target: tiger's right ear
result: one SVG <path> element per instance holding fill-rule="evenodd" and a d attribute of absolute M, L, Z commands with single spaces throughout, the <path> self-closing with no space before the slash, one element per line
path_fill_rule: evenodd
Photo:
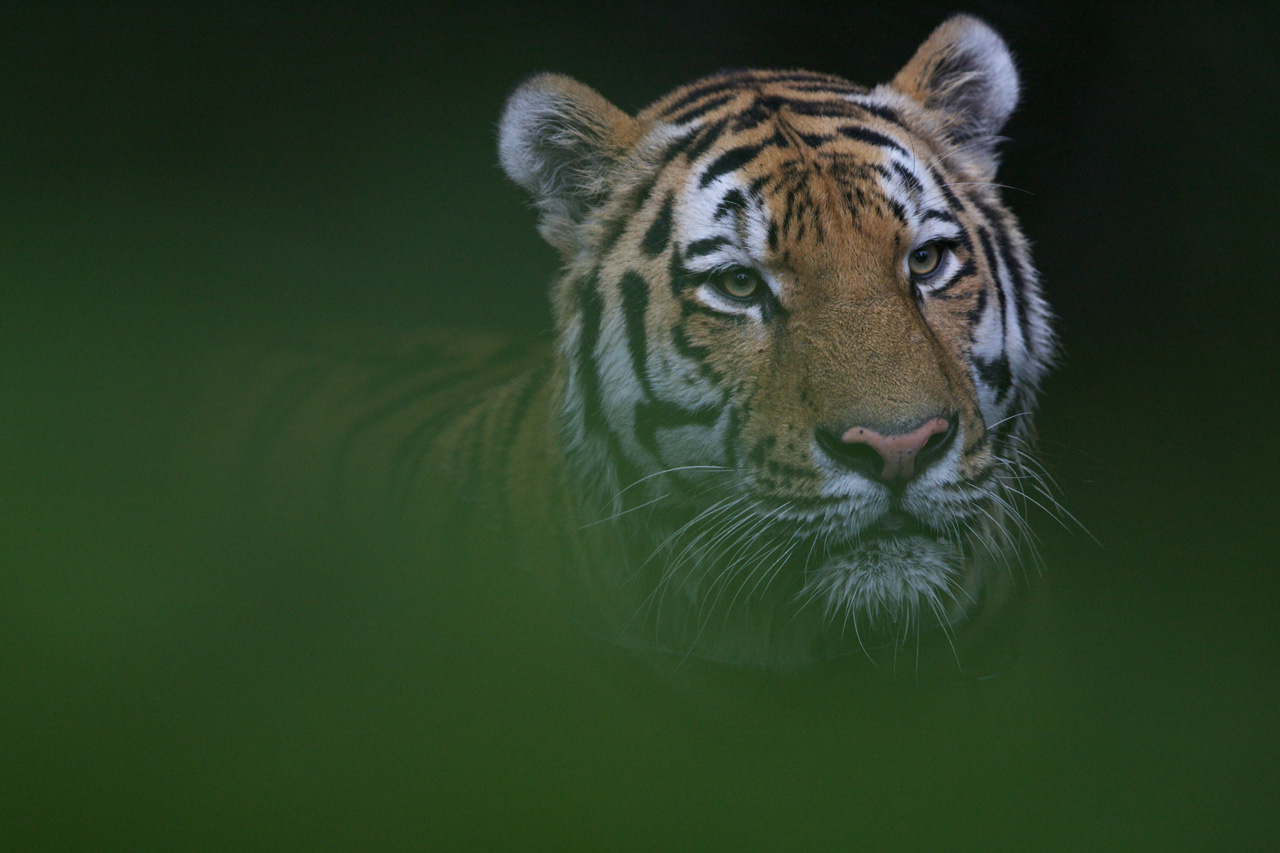
<path fill-rule="evenodd" d="M 499 159 L 508 176 L 530 193 L 539 212 L 539 234 L 568 258 L 580 246 L 579 225 L 588 211 L 605 200 L 609 187 L 609 176 L 616 163 L 638 136 L 638 126 L 635 120 L 587 86 L 565 75 L 541 74 L 526 81 L 508 99 L 499 128 Z"/>
<path fill-rule="evenodd" d="M 991 180 L 996 172 L 998 134 L 1016 107 L 1019 95 L 1019 76 L 1008 48 L 1003 40 L 989 25 L 971 15 L 957 14 L 944 21 L 926 40 L 892 82 L 893 87 L 944 117 L 947 135 L 961 156 L 954 163 L 968 162 L 982 180 Z"/>

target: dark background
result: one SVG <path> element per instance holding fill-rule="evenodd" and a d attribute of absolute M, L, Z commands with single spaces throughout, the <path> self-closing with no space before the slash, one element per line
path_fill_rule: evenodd
<path fill-rule="evenodd" d="M 1023 73 L 1023 103 L 1008 127 L 1001 178 L 1034 248 L 1064 344 L 1039 415 L 1045 458 L 1080 526 L 1039 515 L 1048 601 L 1014 670 L 989 682 L 938 688 L 901 674 L 865 691 L 791 686 L 732 721 L 662 690 L 577 680 L 572 664 L 542 660 L 508 636 L 442 642 L 414 617 L 422 593 L 410 571 L 380 573 L 352 559 L 243 548 L 182 480 L 184 434 L 207 354 L 238 340 L 355 323 L 484 324 L 538 332 L 550 325 L 544 291 L 557 266 L 520 194 L 496 167 L 495 126 L 505 96 L 526 74 L 547 69 L 575 75 L 630 111 L 690 79 L 725 66 L 800 66 L 872 83 L 888 79 L 954 6 L 936 3 L 487 4 L 473 9 L 277 1 L 202 9 L 163 3 L 53 5 L 8 15 L 0 42 L 0 845 L 20 848 L 617 846 L 1058 848 L 1274 846 L 1280 758 L 1275 375 L 1280 191 L 1280 17 L 1273 6 L 968 3 L 1009 41 Z"/>

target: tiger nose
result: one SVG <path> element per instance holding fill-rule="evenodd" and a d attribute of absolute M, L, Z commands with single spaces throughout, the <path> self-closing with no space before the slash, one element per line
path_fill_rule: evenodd
<path fill-rule="evenodd" d="M 886 435 L 866 426 L 854 426 L 840 435 L 823 430 L 818 433 L 819 443 L 827 453 L 844 466 L 873 479 L 888 483 L 908 480 L 922 472 L 930 464 L 942 456 L 954 440 L 957 432 L 957 418 L 934 417 L 910 432 Z"/>

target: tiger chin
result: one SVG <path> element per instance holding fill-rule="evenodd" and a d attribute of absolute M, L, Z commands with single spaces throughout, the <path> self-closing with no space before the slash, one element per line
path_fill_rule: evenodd
<path fill-rule="evenodd" d="M 502 525 L 516 532 L 508 553 L 532 554 L 541 566 L 563 552 L 564 588 L 583 598 L 601 633 L 619 643 L 675 656 L 784 667 L 845 655 L 883 656 L 932 636 L 945 645 L 1006 598 L 1019 567 L 1025 508 L 1043 482 L 1033 459 L 1032 409 L 1054 348 L 1050 315 L 1020 226 L 999 197 L 997 141 L 1018 100 L 1018 74 L 1004 41 L 982 21 L 960 14 L 941 23 L 890 83 L 867 88 L 823 72 L 724 71 L 677 89 L 631 116 L 579 81 L 550 73 L 530 78 L 510 96 L 499 126 L 499 156 L 507 175 L 531 197 L 541 234 L 563 257 L 563 270 L 551 287 L 555 340 L 547 350 L 432 342 L 432 352 L 467 352 L 466 360 L 413 371 L 391 365 L 383 379 L 349 380 L 364 395 L 339 448 L 345 468 L 388 466 L 399 506 L 465 499 L 482 529 Z M 379 450 L 359 451 L 357 440 L 381 431 Z"/>

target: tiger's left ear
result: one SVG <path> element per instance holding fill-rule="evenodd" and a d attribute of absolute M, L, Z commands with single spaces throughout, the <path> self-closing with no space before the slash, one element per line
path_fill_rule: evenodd
<path fill-rule="evenodd" d="M 499 153 L 502 166 L 510 178 L 529 192 L 540 214 L 538 232 L 567 258 L 581 246 L 581 223 L 588 212 L 607 198 L 614 168 L 638 135 L 637 122 L 594 90 L 572 78 L 556 74 L 541 74 L 526 81 L 509 97 L 499 128 Z"/>
<path fill-rule="evenodd" d="M 989 179 L 994 176 L 998 161 L 996 151 L 997 135 L 1018 104 L 1019 78 L 1012 57 L 1003 39 L 984 22 L 970 15 L 957 14 L 944 21 L 927 39 L 891 83 L 892 87 L 942 115 L 946 135 L 957 147 L 965 149 L 965 158 Z"/>

